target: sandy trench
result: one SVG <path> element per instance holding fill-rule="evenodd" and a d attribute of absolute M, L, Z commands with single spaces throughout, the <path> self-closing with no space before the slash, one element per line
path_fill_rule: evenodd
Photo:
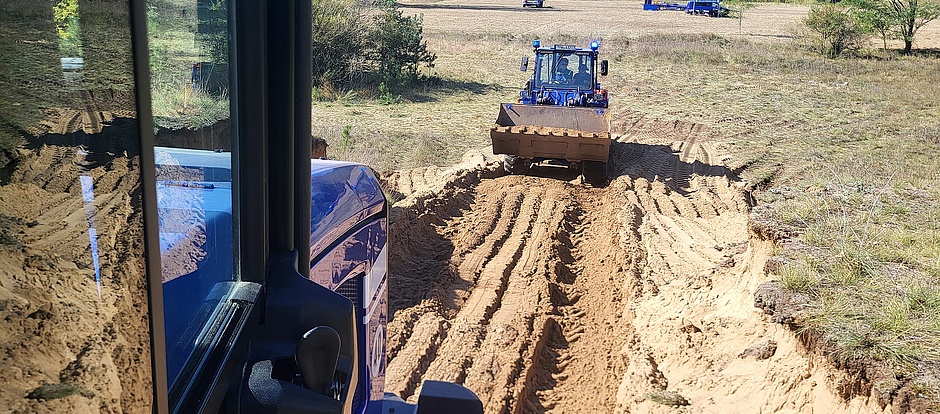
<path fill-rule="evenodd" d="M 754 306 L 754 289 L 769 278 L 763 268 L 773 244 L 748 231 L 749 206 L 743 183 L 731 178 L 719 133 L 697 124 L 673 121 L 665 122 L 637 117 L 622 121 L 625 133 L 615 136 L 611 159 L 611 183 L 603 189 L 582 185 L 575 174 L 552 167 L 537 168 L 530 176 L 504 176 L 492 155 L 471 157 L 452 169 L 433 168 L 399 171 L 386 178 L 390 192 L 404 198 L 393 206 L 390 233 L 394 245 L 390 265 L 392 319 L 389 325 L 387 390 L 414 402 L 424 379 L 459 382 L 480 395 L 487 413 L 611 413 L 682 412 L 696 413 L 847 412 L 889 412 L 870 398 L 839 392 L 851 387 L 852 379 L 806 351 L 790 330 L 772 323 Z"/>

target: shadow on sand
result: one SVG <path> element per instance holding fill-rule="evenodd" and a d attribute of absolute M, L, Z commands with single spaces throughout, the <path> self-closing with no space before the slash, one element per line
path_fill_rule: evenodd
<path fill-rule="evenodd" d="M 612 141 L 608 166 L 608 181 L 623 176 L 628 176 L 634 180 L 643 178 L 651 182 L 656 181 L 662 182 L 675 191 L 683 195 L 688 195 L 691 190 L 691 181 L 694 176 L 715 177 L 726 177 L 733 182 L 741 180 L 735 172 L 722 165 L 713 164 L 708 153 L 698 153 L 696 159 L 689 160 L 689 156 L 667 145 Z M 537 177 L 556 179 L 564 181 L 578 180 L 581 173 L 580 169 L 548 162 L 532 165 L 527 175 Z"/>

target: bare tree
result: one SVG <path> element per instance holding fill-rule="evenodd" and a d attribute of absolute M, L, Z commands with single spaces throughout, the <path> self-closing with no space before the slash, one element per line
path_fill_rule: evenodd
<path fill-rule="evenodd" d="M 904 42 L 904 54 L 910 54 L 917 31 L 927 23 L 940 17 L 940 3 L 936 0 L 855 0 L 854 5 L 858 10 L 857 14 L 860 20 L 866 23 L 870 30 L 881 35 L 885 46 L 888 38 L 896 38 Z"/>

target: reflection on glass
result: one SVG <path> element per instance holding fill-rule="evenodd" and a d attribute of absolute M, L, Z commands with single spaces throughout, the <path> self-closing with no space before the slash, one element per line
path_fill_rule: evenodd
<path fill-rule="evenodd" d="M 168 360 L 168 374 L 172 384 L 193 352 L 216 308 L 230 290 L 233 281 L 232 216 L 232 198 L 230 154 L 160 147 L 156 149 L 160 239 L 165 307 Z"/>
<path fill-rule="evenodd" d="M 12 412 L 150 412 L 152 396 L 148 310 L 139 177 L 140 169 L 128 7 L 126 0 L 39 0 L 35 1 L 3 1 L 0 16 L 0 350 L 0 408 Z"/>
<path fill-rule="evenodd" d="M 79 177 L 81 185 L 83 201 L 85 205 L 85 210 L 88 227 L 88 231 L 90 247 L 95 275 L 95 283 L 97 288 L 99 299 L 101 298 L 101 289 L 100 266 L 97 239 L 97 230 L 95 224 L 94 189 L 94 178 L 88 175 L 84 175 Z"/>
<path fill-rule="evenodd" d="M 222 0 L 152 1 L 148 1 L 148 30 L 154 118 L 156 133 L 157 188 L 169 386 L 173 386 L 178 378 L 188 377 L 188 368 L 202 357 L 203 344 L 213 335 L 208 329 L 236 279 L 233 272 L 231 142 L 229 131 L 228 60 L 226 2 Z"/>

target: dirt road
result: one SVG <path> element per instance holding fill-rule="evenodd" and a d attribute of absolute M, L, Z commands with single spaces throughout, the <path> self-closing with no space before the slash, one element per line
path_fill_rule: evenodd
<path fill-rule="evenodd" d="M 753 291 L 766 277 L 762 269 L 771 244 L 748 235 L 748 196 L 721 160 L 726 159 L 716 133 L 699 125 L 651 120 L 636 116 L 623 122 L 625 132 L 617 138 L 612 150 L 612 182 L 605 188 L 584 187 L 574 173 L 551 167 L 537 168 L 532 176 L 501 176 L 495 163 L 397 172 L 389 178 L 389 187 L 405 198 L 394 206 L 391 234 L 399 250 L 393 253 L 390 297 L 395 313 L 389 326 L 387 390 L 413 400 L 423 379 L 460 382 L 481 396 L 487 413 L 664 412 L 683 406 L 683 412 L 817 412 L 880 411 L 876 405 L 862 398 L 842 400 L 831 391 L 850 382 L 821 361 L 804 357 L 791 331 L 768 322 L 754 306 Z"/>

